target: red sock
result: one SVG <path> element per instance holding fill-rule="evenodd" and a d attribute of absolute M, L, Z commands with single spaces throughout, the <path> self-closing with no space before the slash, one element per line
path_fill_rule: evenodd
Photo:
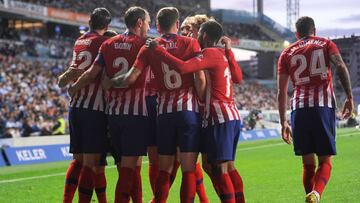
<path fill-rule="evenodd" d="M 102 172 L 94 175 L 94 186 L 97 197 L 99 203 L 107 203 L 106 191 L 106 187 L 107 183 L 106 180 L 105 173 Z"/>
<path fill-rule="evenodd" d="M 176 176 L 176 175 L 180 165 L 180 161 L 179 163 L 176 159 L 174 162 L 173 169 L 170 176 L 170 188 L 175 180 Z"/>
<path fill-rule="evenodd" d="M 196 179 L 195 172 L 189 171 L 182 173 L 182 180 L 180 193 L 180 197 L 181 203 L 193 203 L 195 198 L 196 190 Z"/>
<path fill-rule="evenodd" d="M 203 176 L 202 169 L 199 162 L 198 164 L 197 162 L 196 166 L 196 170 L 195 174 L 196 178 L 196 192 L 199 197 L 200 202 L 203 203 L 208 203 L 209 201 L 206 194 L 203 182 Z"/>
<path fill-rule="evenodd" d="M 320 164 L 316 172 L 315 179 L 315 181 L 314 190 L 318 192 L 320 195 L 321 196 L 329 179 L 330 179 L 331 170 L 332 168 L 331 163 L 327 162 L 325 162 Z"/>
<path fill-rule="evenodd" d="M 155 194 L 155 189 L 156 181 L 158 177 L 159 173 L 159 169 L 158 164 L 150 164 L 149 167 L 149 176 L 151 187 L 153 194 Z"/>
<path fill-rule="evenodd" d="M 134 177 L 134 170 L 130 168 L 125 167 L 121 167 L 120 169 L 118 182 L 117 183 L 115 197 L 115 203 L 128 203 L 130 200 L 130 193 L 132 188 Z"/>
<path fill-rule="evenodd" d="M 312 164 L 303 164 L 303 184 L 306 194 L 310 193 L 313 189 L 314 185 L 315 173 L 316 166 Z"/>
<path fill-rule="evenodd" d="M 226 174 L 222 174 L 215 176 L 218 188 L 218 194 L 222 203 L 235 203 L 235 199 L 234 190 L 231 180 L 231 179 L 228 173 L 224 173 Z"/>
<path fill-rule="evenodd" d="M 93 180 L 94 176 L 94 173 L 91 168 L 87 167 L 88 166 L 83 166 L 79 179 L 79 186 L 78 191 L 79 199 L 79 203 L 89 203 L 91 200 L 93 192 L 94 186 Z"/>
<path fill-rule="evenodd" d="M 134 180 L 131 192 L 131 198 L 133 202 L 134 203 L 142 203 L 142 190 L 141 173 L 140 175 L 141 170 L 141 166 L 137 166 L 135 171 L 134 174 Z"/>
<path fill-rule="evenodd" d="M 63 203 L 71 203 L 73 199 L 74 195 L 78 185 L 78 181 L 82 167 L 82 164 L 76 160 L 74 159 L 70 164 L 67 171 L 63 197 Z"/>
<path fill-rule="evenodd" d="M 155 202 L 158 203 L 166 203 L 166 199 L 167 201 L 170 185 L 170 175 L 168 172 L 164 171 L 160 171 L 159 174 L 156 184 L 155 188 L 156 188 L 155 198 Z"/>
<path fill-rule="evenodd" d="M 245 203 L 245 199 L 243 189 L 243 182 L 241 177 L 237 170 L 234 170 L 229 172 L 229 175 L 231 179 L 231 183 L 232 182 L 235 194 L 235 197 L 236 203 Z"/>

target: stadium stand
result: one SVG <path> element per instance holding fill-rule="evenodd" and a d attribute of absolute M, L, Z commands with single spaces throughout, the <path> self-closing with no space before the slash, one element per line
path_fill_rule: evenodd
<path fill-rule="evenodd" d="M 0 28 L 0 72 L 0 108 L 0 137 L 22 137 L 34 135 L 50 135 L 58 125 L 58 118 L 67 118 L 68 99 L 66 91 L 58 88 L 56 82 L 58 74 L 66 68 L 71 59 L 73 43 L 79 33 L 62 30 L 61 34 L 54 33 L 54 24 L 52 28 L 46 23 L 39 27 L 31 27 L 17 28 L 9 26 Z M 122 16 L 129 6 L 137 5 L 147 8 L 153 17 L 159 8 L 166 6 L 175 6 L 179 9 L 182 18 L 191 15 L 200 13 L 210 15 L 214 15 L 206 5 L 206 0 L 195 0 L 185 1 L 173 0 L 169 1 L 159 0 L 141 1 L 119 0 L 111 1 L 79 0 L 75 1 L 35 0 L 20 0 L 25 2 L 43 6 L 58 8 L 79 13 L 87 13 L 99 5 L 109 8 L 114 17 L 123 22 Z M 267 110 L 276 109 L 276 94 L 275 89 L 270 89 L 255 82 L 245 81 L 242 85 L 234 87 L 235 101 L 240 110 Z M 234 38 L 273 41 L 273 39 L 266 34 L 250 20 L 245 22 L 223 22 L 226 34 Z M 151 27 L 155 27 L 155 20 L 153 19 Z M 221 18 L 216 18 L 221 21 Z"/>
<path fill-rule="evenodd" d="M 68 103 L 66 96 L 66 91 L 59 89 L 57 85 L 57 75 L 64 69 L 66 62 L 59 60 L 56 61 L 48 59 L 43 61 L 36 60 L 32 61 L 25 58 L 0 55 L 0 137 L 24 137 L 32 135 L 51 135 L 57 124 L 58 117 L 62 117 L 66 118 L 66 111 Z"/>

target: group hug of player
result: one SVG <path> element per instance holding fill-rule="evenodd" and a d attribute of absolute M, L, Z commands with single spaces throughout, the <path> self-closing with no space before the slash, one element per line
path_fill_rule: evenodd
<path fill-rule="evenodd" d="M 69 84 L 68 91 L 71 98 L 69 113 L 70 141 L 70 150 L 74 158 L 67 171 L 63 202 L 72 202 L 75 191 L 78 187 L 79 202 L 90 202 L 94 189 L 99 202 L 106 202 L 106 180 L 105 175 L 106 155 L 110 150 L 116 161 L 119 175 L 115 193 L 115 202 L 143 202 L 140 170 L 143 156 L 149 155 L 149 177 L 153 195 L 152 202 L 166 202 L 170 188 L 174 180 L 178 168 L 181 167 L 182 175 L 180 194 L 180 202 L 193 202 L 197 193 L 201 202 L 209 202 L 204 189 L 202 170 L 198 161 L 198 153 L 202 155 L 202 167 L 209 177 L 221 202 L 245 202 L 242 178 L 236 169 L 234 163 L 236 149 L 240 131 L 240 116 L 233 99 L 232 83 L 239 83 L 242 79 L 242 74 L 231 50 L 231 40 L 223 35 L 222 27 L 218 22 L 203 15 L 188 16 L 181 25 L 181 35 L 177 35 L 180 27 L 178 10 L 173 7 L 166 7 L 159 10 L 156 16 L 157 29 L 161 37 L 147 40 L 150 21 L 149 13 L 141 7 L 130 7 L 123 17 L 128 30 L 121 35 L 107 30 L 111 20 L 110 12 L 104 8 L 97 8 L 91 14 L 89 24 L 90 30 L 75 41 L 72 65 L 59 78 L 59 86 L 64 87 Z M 306 193 L 321 194 L 329 177 L 324 177 L 322 163 L 315 175 L 315 163 L 311 163 L 313 168 L 311 183 L 307 183 Z M 287 87 L 288 77 L 292 70 L 281 57 L 279 73 L 284 77 L 282 85 Z M 301 144 L 296 145 L 296 129 L 294 135 L 295 152 L 299 155 L 321 152 L 317 151 L 301 151 Z M 283 138 L 287 141 L 291 129 L 283 122 Z M 335 149 L 334 137 L 329 147 L 325 144 L 319 148 Z M 314 63 L 326 63 L 317 54 Z M 329 52 L 338 54 L 336 47 L 330 46 Z M 301 87 L 295 97 L 305 93 Z M 326 155 L 333 155 L 335 151 L 325 151 Z M 319 68 L 315 65 L 314 71 L 320 75 Z M 328 99 L 321 104 L 334 104 Z M 332 94 L 328 91 L 326 98 L 332 98 Z M 216 46 L 220 40 L 224 48 Z M 322 106 L 316 104 L 320 95 L 312 106 Z M 291 60 L 292 66 L 298 62 Z M 309 167 L 306 174 L 310 177 Z M 298 108 L 298 104 L 293 105 Z M 323 187 L 317 185 L 321 183 Z"/>

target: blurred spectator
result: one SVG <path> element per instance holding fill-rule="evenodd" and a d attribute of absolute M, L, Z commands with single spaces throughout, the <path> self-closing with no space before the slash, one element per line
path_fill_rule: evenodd
<path fill-rule="evenodd" d="M 66 94 L 66 90 L 59 89 L 57 85 L 57 74 L 65 68 L 66 64 L 64 61 L 44 60 L 46 61 L 33 61 L 16 57 L 0 56 L 1 60 L 0 67 L 1 76 L 0 91 L 0 137 L 21 137 L 33 135 L 48 135 L 52 134 L 53 130 L 57 123 L 60 116 L 66 119 L 66 113 L 68 104 L 68 100 Z M 57 134 L 63 134 L 63 130 L 62 132 Z"/>

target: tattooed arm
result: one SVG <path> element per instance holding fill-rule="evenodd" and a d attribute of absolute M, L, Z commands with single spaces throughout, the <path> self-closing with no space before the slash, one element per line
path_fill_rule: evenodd
<path fill-rule="evenodd" d="M 349 73 L 345 64 L 340 54 L 334 54 L 330 56 L 331 63 L 332 62 L 333 63 L 336 69 L 336 72 L 344 89 L 347 96 L 347 98 L 345 101 L 343 111 L 343 118 L 347 119 L 351 114 L 354 108 L 353 102 L 353 98 Z"/>

